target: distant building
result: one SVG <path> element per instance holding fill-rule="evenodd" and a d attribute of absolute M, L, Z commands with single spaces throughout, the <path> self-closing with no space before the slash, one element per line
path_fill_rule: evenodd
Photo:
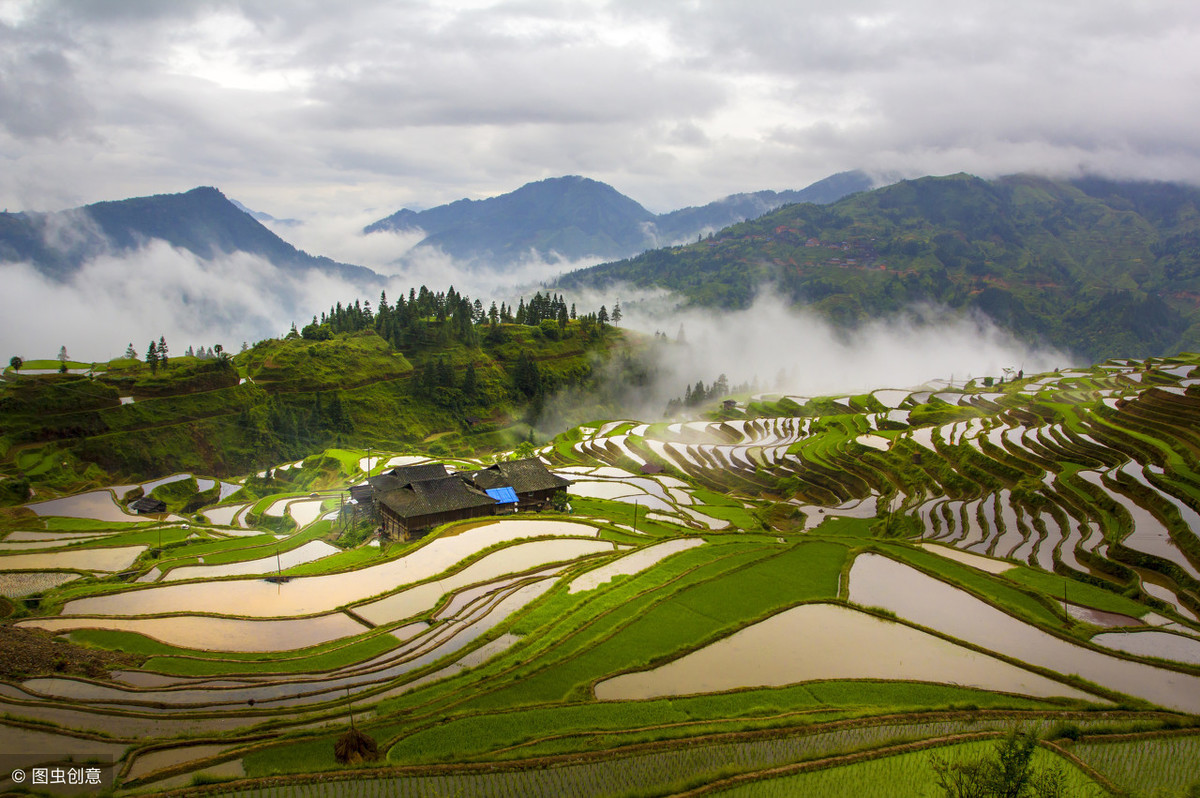
<path fill-rule="evenodd" d="M 148 497 L 142 497 L 132 502 L 128 507 L 138 514 L 152 514 L 165 513 L 167 509 L 166 503 L 161 500 Z"/>
<path fill-rule="evenodd" d="M 369 478 L 363 483 L 350 488 L 351 498 L 360 504 L 369 505 L 373 503 L 376 495 L 401 488 L 412 483 L 444 478 L 450 475 L 442 463 L 426 463 L 422 464 L 397 467 L 385 473 Z"/>
<path fill-rule="evenodd" d="M 538 458 L 528 458 L 520 460 L 502 461 L 484 469 L 459 474 L 480 490 L 510 487 L 516 492 L 519 510 L 534 510 L 541 509 L 550 502 L 554 494 L 566 488 L 571 482 L 550 472 Z"/>
<path fill-rule="evenodd" d="M 494 514 L 497 503 L 496 499 L 470 486 L 458 476 L 451 476 L 414 482 L 375 493 L 375 500 L 378 506 L 381 525 L 385 536 L 394 539 L 407 539 L 416 531 L 446 523 Z"/>
<path fill-rule="evenodd" d="M 505 461 L 481 470 L 448 474 L 441 463 L 398 468 L 351 488 L 351 495 L 359 504 L 376 509 L 385 538 L 408 539 L 415 533 L 445 523 L 524 510 L 538 510 L 549 504 L 554 494 L 565 489 L 571 482 L 550 472 L 540 460 L 533 458 L 525 460 Z"/>

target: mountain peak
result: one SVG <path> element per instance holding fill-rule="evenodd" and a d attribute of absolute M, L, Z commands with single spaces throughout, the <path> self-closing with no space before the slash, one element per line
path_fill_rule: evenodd
<path fill-rule="evenodd" d="M 481 200 L 462 200 L 420 212 L 403 209 L 364 228 L 365 234 L 389 230 L 422 231 L 426 236 L 417 246 L 437 247 L 457 259 L 502 265 L 519 261 L 533 254 L 544 259 L 624 258 L 658 246 L 694 239 L 697 233 L 714 230 L 757 216 L 786 204 L 807 201 L 825 203 L 871 187 L 871 178 L 860 172 L 848 172 L 832 176 L 801 191 L 770 191 L 733 195 L 703 206 L 657 216 L 607 183 L 579 175 L 566 175 L 529 182 L 509 193 Z"/>

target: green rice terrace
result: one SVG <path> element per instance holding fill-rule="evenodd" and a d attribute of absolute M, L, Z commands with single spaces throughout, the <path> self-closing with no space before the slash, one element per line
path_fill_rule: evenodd
<path fill-rule="evenodd" d="M 4 671 L 0 678 L 0 747 L 30 766 L 69 758 L 98 766 L 115 792 L 272 796 L 936 795 L 935 764 L 982 757 L 1015 728 L 1038 736 L 1033 766 L 1059 771 L 1064 795 L 1194 796 L 1200 774 L 1200 357 L 1188 354 L 963 385 L 944 383 L 836 397 L 740 396 L 689 422 L 601 419 L 523 449 L 569 480 L 569 507 L 445 523 L 411 540 L 380 539 L 347 490 L 393 468 L 439 461 L 455 472 L 485 468 L 498 456 L 455 431 L 437 453 L 389 443 L 328 445 L 237 475 L 216 438 L 169 476 L 157 477 L 158 445 L 100 463 L 88 452 L 140 419 L 120 409 L 74 443 L 37 446 L 32 435 L 9 440 L 9 460 L 40 488 L 34 500 L 0 510 L 0 583 Z M 254 392 L 264 415 L 310 390 L 284 367 L 302 341 L 239 356 L 232 375 L 195 364 L 195 431 L 237 392 Z M 404 379 L 413 366 L 367 336 L 342 345 L 378 348 L 360 395 L 347 388 L 334 421 L 354 429 L 377 400 L 404 416 L 407 400 L 387 399 L 378 385 Z M 102 409 L 125 388 L 89 382 Z M 128 505 L 141 497 L 164 502 L 159 512 L 135 516 Z M 151 416 L 153 386 L 126 386 Z"/>

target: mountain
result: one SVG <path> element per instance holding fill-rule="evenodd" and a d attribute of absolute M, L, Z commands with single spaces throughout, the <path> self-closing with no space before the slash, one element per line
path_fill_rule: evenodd
<path fill-rule="evenodd" d="M 301 224 L 299 220 L 290 218 L 286 219 L 281 219 L 263 212 L 253 210 L 237 200 L 230 198 L 230 202 L 236 207 L 256 220 L 264 224 L 271 223 L 284 226 L 291 227 Z"/>
<path fill-rule="evenodd" d="M 695 306 L 747 307 L 764 283 L 795 305 L 809 307 L 845 327 L 927 302 L 983 313 L 1025 339 L 1046 342 L 1093 360 L 1111 356 L 1142 356 L 1195 348 L 1200 342 L 1200 189 L 1167 183 L 1120 182 L 1091 178 L 1065 182 L 1021 174 L 992 181 L 963 174 L 906 181 L 842 199 L 830 205 L 793 204 L 750 222 L 728 228 L 711 239 L 574 272 L 559 280 L 559 289 L 597 288 L 616 283 L 671 289 Z"/>
<path fill-rule="evenodd" d="M 871 179 L 859 171 L 831 176 L 801 191 L 769 191 L 733 195 L 703 206 L 656 215 L 606 184 L 576 175 L 532 182 L 510 193 L 478 201 L 465 199 L 419 212 L 403 209 L 364 228 L 365 233 L 420 230 L 427 235 L 417 246 L 436 247 L 457 259 L 492 265 L 506 265 L 528 257 L 578 259 L 588 257 L 613 258 L 626 257 L 651 248 L 695 238 L 793 202 L 827 202 L 871 186 Z"/>
<path fill-rule="evenodd" d="M 730 195 L 703 206 L 685 208 L 661 215 L 655 220 L 654 225 L 660 245 L 669 245 L 687 242 L 702 234 L 715 232 L 736 223 L 756 218 L 788 204 L 803 203 L 827 204 L 853 193 L 868 190 L 874 186 L 872 178 L 859 170 L 834 174 L 803 189 L 779 192 L 763 191 Z"/>
<path fill-rule="evenodd" d="M 64 281 L 87 260 L 106 253 L 118 254 L 135 250 L 155 238 L 207 260 L 239 251 L 259 256 L 282 268 L 320 271 L 372 286 L 381 278 L 369 269 L 310 255 L 290 245 L 230 201 L 216 188 L 200 187 L 184 193 L 159 195 L 98 203 L 66 211 L 49 213 L 0 213 L 0 261 L 28 261 L 45 274 Z"/>

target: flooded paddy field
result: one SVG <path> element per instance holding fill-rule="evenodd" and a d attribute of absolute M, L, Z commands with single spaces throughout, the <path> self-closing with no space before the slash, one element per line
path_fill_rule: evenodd
<path fill-rule="evenodd" d="M 408 542 L 391 541 L 341 507 L 348 486 L 392 467 L 438 461 L 425 454 L 340 449 L 269 468 L 281 478 L 148 474 L 115 486 L 32 503 L 0 523 L 0 585 L 8 626 L 58 642 L 137 654 L 107 669 L 15 673 L 0 679 L 0 711 L 58 737 L 100 731 L 126 784 L 143 779 L 155 790 L 216 778 L 275 778 L 283 792 L 318 789 L 286 781 L 320 770 L 342 777 L 332 751 L 351 713 L 389 765 L 521 762 L 511 773 L 535 773 L 537 756 L 584 757 L 553 772 L 585 772 L 600 747 L 616 752 L 603 769 L 679 767 L 679 779 L 705 772 L 701 756 L 766 752 L 842 752 L 969 731 L 1075 724 L 1083 732 L 1105 722 L 1157 729 L 1200 717 L 1200 631 L 1192 540 L 1200 484 L 1171 437 L 1190 440 L 1200 397 L 1150 386 L 1178 386 L 1197 366 L 1172 362 L 1157 371 L 1124 362 L 990 387 L 957 383 L 824 398 L 743 397 L 683 421 L 598 420 L 534 449 L 553 472 L 570 479 L 569 512 L 525 513 L 446 526 Z M 150 518 L 126 513 L 124 499 L 137 488 L 170 497 L 180 511 Z M 479 452 L 446 465 L 476 468 L 491 455 Z M 1121 540 L 1144 560 L 1118 561 Z"/>

